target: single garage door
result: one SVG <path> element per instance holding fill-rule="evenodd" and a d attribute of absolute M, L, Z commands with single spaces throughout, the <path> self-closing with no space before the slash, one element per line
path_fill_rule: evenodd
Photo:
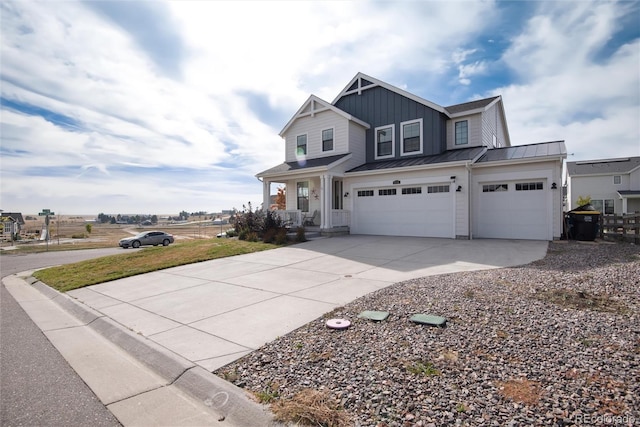
<path fill-rule="evenodd" d="M 354 193 L 354 208 L 351 227 L 351 233 L 356 234 L 431 237 L 454 237 L 453 223 L 454 219 L 453 206 L 453 194 L 448 183 L 440 185 L 418 185 L 410 187 L 376 188 L 356 189 Z"/>
<path fill-rule="evenodd" d="M 548 192 L 546 179 L 523 182 L 515 181 L 480 183 L 477 189 L 478 193 L 478 203 L 473 236 L 481 238 L 523 239 L 544 240 L 550 240 L 550 219 L 548 213 Z"/>

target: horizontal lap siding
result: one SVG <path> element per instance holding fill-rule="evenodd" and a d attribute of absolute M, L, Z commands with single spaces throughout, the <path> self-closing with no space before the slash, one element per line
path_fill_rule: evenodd
<path fill-rule="evenodd" d="M 293 125 L 288 129 L 285 136 L 286 146 L 286 162 L 296 161 L 296 156 L 297 136 L 303 134 L 307 133 L 307 158 L 315 158 L 348 153 L 348 125 L 349 121 L 345 118 L 331 111 L 325 111 L 317 114 L 312 117 L 304 117 L 297 119 Z M 322 152 L 322 130 L 334 128 L 334 151 Z"/>

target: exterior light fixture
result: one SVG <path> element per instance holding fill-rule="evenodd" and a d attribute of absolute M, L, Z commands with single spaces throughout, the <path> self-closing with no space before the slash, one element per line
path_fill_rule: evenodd
<path fill-rule="evenodd" d="M 344 195 L 345 199 L 346 198 L 349 196 L 349 192 L 345 192 Z"/>
<path fill-rule="evenodd" d="M 556 188 L 557 190 L 557 185 L 554 181 L 551 186 L 551 189 L 555 190 Z"/>
<path fill-rule="evenodd" d="M 456 190 L 456 192 L 461 192 L 462 188 L 463 187 L 459 185 Z"/>
<path fill-rule="evenodd" d="M 395 185 L 397 185 L 401 183 L 401 181 L 399 180 L 394 180 L 393 183 Z"/>

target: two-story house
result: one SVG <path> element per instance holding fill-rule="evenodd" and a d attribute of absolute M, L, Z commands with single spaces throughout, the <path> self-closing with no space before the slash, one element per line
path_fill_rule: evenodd
<path fill-rule="evenodd" d="M 567 196 L 570 210 L 577 208 L 577 199 L 590 197 L 592 206 L 597 210 L 605 214 L 619 214 L 640 212 L 640 157 L 622 158 L 567 162 Z"/>
<path fill-rule="evenodd" d="M 561 237 L 562 215 L 561 173 L 566 151 L 563 141 L 515 146 L 511 146 L 502 98 L 498 96 L 447 107 L 443 107 L 367 75 L 358 73 L 331 103 L 311 95 L 279 133 L 285 139 L 285 162 L 255 175 L 263 181 L 264 208 L 268 207 L 272 183 L 286 186 L 287 210 L 279 213 L 299 225 L 314 212 L 318 212 L 316 224 L 323 232 L 346 226 L 351 234 L 364 234 L 456 238 L 506 238 L 550 240 Z"/>

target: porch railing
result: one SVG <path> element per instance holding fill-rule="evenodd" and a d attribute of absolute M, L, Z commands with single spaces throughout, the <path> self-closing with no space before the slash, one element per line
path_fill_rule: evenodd
<path fill-rule="evenodd" d="M 301 210 L 275 210 L 274 212 L 283 222 L 289 226 L 293 227 L 297 227 L 302 225 L 302 218 L 303 218 Z"/>
<path fill-rule="evenodd" d="M 331 223 L 333 227 L 348 226 L 350 225 L 350 211 L 346 210 L 332 209 L 331 212 Z"/>

